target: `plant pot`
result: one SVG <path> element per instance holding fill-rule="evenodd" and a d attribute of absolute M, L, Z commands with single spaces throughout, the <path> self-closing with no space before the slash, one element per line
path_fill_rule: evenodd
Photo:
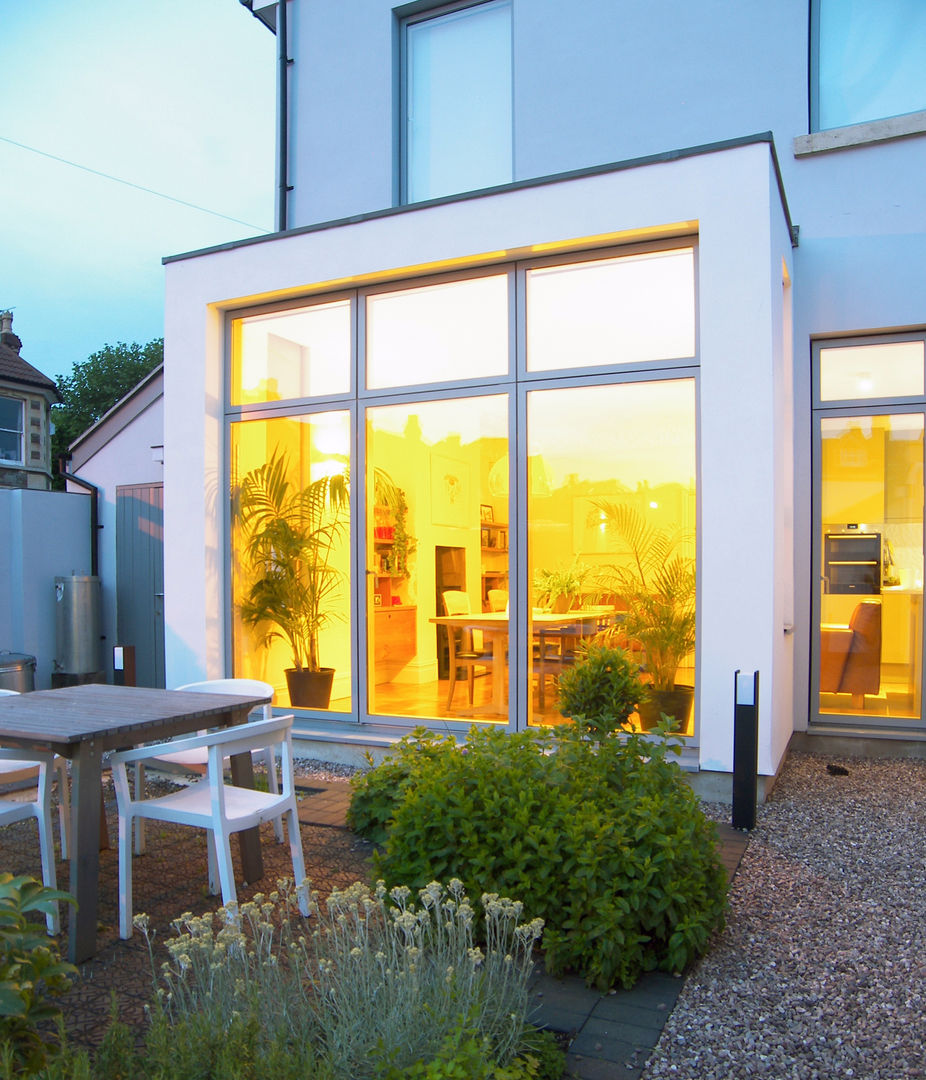
<path fill-rule="evenodd" d="M 335 668 L 322 668 L 318 671 L 290 669 L 285 670 L 291 707 L 326 709 L 329 707 Z"/>
<path fill-rule="evenodd" d="M 674 719 L 670 730 L 679 731 L 687 728 L 694 698 L 694 688 L 690 686 L 676 685 L 672 690 L 658 690 L 648 689 L 649 700 L 638 704 L 637 711 L 642 729 L 646 731 L 653 730 L 660 721 L 662 713 Z"/>
<path fill-rule="evenodd" d="M 569 594 L 559 594 L 553 602 L 552 607 L 553 613 L 560 614 L 565 614 L 571 609 L 573 602 L 573 596 Z"/>

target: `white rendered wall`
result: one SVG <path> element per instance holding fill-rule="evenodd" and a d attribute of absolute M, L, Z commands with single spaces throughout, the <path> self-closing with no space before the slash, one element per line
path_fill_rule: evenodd
<path fill-rule="evenodd" d="M 35 689 L 49 689 L 56 648 L 56 607 L 55 576 L 90 575 L 90 501 L 87 496 L 57 492 L 0 489 L 0 650 L 30 655 L 36 658 Z"/>
<path fill-rule="evenodd" d="M 71 471 L 100 488 L 99 505 L 99 574 L 102 585 L 103 662 L 109 676 L 112 671 L 112 646 L 117 644 L 116 577 L 116 490 L 118 486 L 163 482 L 163 463 L 155 458 L 152 447 L 163 447 L 164 436 L 163 397 L 158 397 L 99 449 Z"/>
<path fill-rule="evenodd" d="M 781 358 L 782 261 L 790 266 L 791 248 L 770 170 L 768 145 L 761 143 L 719 153 L 442 205 L 177 261 L 168 265 L 165 376 L 165 572 L 168 684 L 225 674 L 224 583 L 225 521 L 222 406 L 223 310 L 248 301 L 298 295 L 314 283 L 348 279 L 487 252 L 529 252 L 531 245 L 676 222 L 700 223 L 700 516 L 701 568 L 699 670 L 702 767 L 731 768 L 732 679 L 735 668 L 762 671 L 760 770 L 774 772 L 784 731 L 790 723 L 790 683 L 781 648 L 781 614 L 792 605 L 790 578 L 779 571 L 792 555 L 776 522 L 785 514 L 786 487 L 775 479 L 787 467 L 786 426 L 773 412 L 790 410 L 775 377 Z"/>

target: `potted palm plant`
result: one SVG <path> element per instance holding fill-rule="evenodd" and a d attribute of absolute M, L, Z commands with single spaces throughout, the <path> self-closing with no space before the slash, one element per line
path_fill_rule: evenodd
<path fill-rule="evenodd" d="M 647 688 L 647 698 L 637 708 L 644 729 L 655 727 L 662 714 L 674 718 L 676 727 L 684 727 L 690 713 L 694 688 L 675 683 L 678 667 L 695 647 L 696 616 L 695 607 L 696 583 L 695 560 L 684 551 L 691 538 L 682 531 L 668 532 L 649 525 L 633 506 L 595 500 L 596 522 L 602 514 L 608 530 L 622 548 L 623 562 L 602 568 L 601 587 L 618 598 L 625 610 L 622 621 L 600 633 L 604 640 L 638 642 L 645 655 L 645 669 L 652 681 Z"/>
<path fill-rule="evenodd" d="M 244 535 L 243 553 L 248 569 L 248 584 L 238 605 L 242 622 L 262 632 L 264 645 L 278 637 L 288 641 L 294 665 L 285 671 L 292 706 L 328 708 L 334 669 L 320 665 L 319 632 L 340 615 L 334 607 L 346 575 L 332 563 L 332 557 L 348 526 L 349 480 L 347 472 L 324 476 L 300 488 L 290 482 L 287 455 L 274 453 L 267 462 L 247 473 L 237 493 L 237 517 Z"/>

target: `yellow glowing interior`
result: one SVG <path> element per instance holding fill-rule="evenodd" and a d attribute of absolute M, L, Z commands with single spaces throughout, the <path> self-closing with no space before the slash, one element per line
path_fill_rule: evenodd
<path fill-rule="evenodd" d="M 923 414 L 906 414 L 822 419 L 820 614 L 818 665 L 820 714 L 864 717 L 919 718 L 922 684 L 921 646 L 923 583 Z"/>

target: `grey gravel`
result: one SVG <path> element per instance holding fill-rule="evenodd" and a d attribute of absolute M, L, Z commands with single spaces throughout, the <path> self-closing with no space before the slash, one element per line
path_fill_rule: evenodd
<path fill-rule="evenodd" d="M 732 886 L 726 927 L 689 977 L 642 1076 L 646 1080 L 682 1077 L 703 1080 L 749 1077 L 894 1080 L 926 1074 L 926 761 L 838 759 L 806 754 L 792 754 L 767 804 L 759 810 L 758 821 Z M 709 814 L 729 820 L 729 808 L 708 807 Z M 831 775 L 827 763 L 843 766 L 849 775 Z"/>
<path fill-rule="evenodd" d="M 357 773 L 365 771 L 354 766 L 333 762 L 328 762 L 312 758 L 294 757 L 294 771 L 297 778 L 328 783 L 348 780 Z"/>

